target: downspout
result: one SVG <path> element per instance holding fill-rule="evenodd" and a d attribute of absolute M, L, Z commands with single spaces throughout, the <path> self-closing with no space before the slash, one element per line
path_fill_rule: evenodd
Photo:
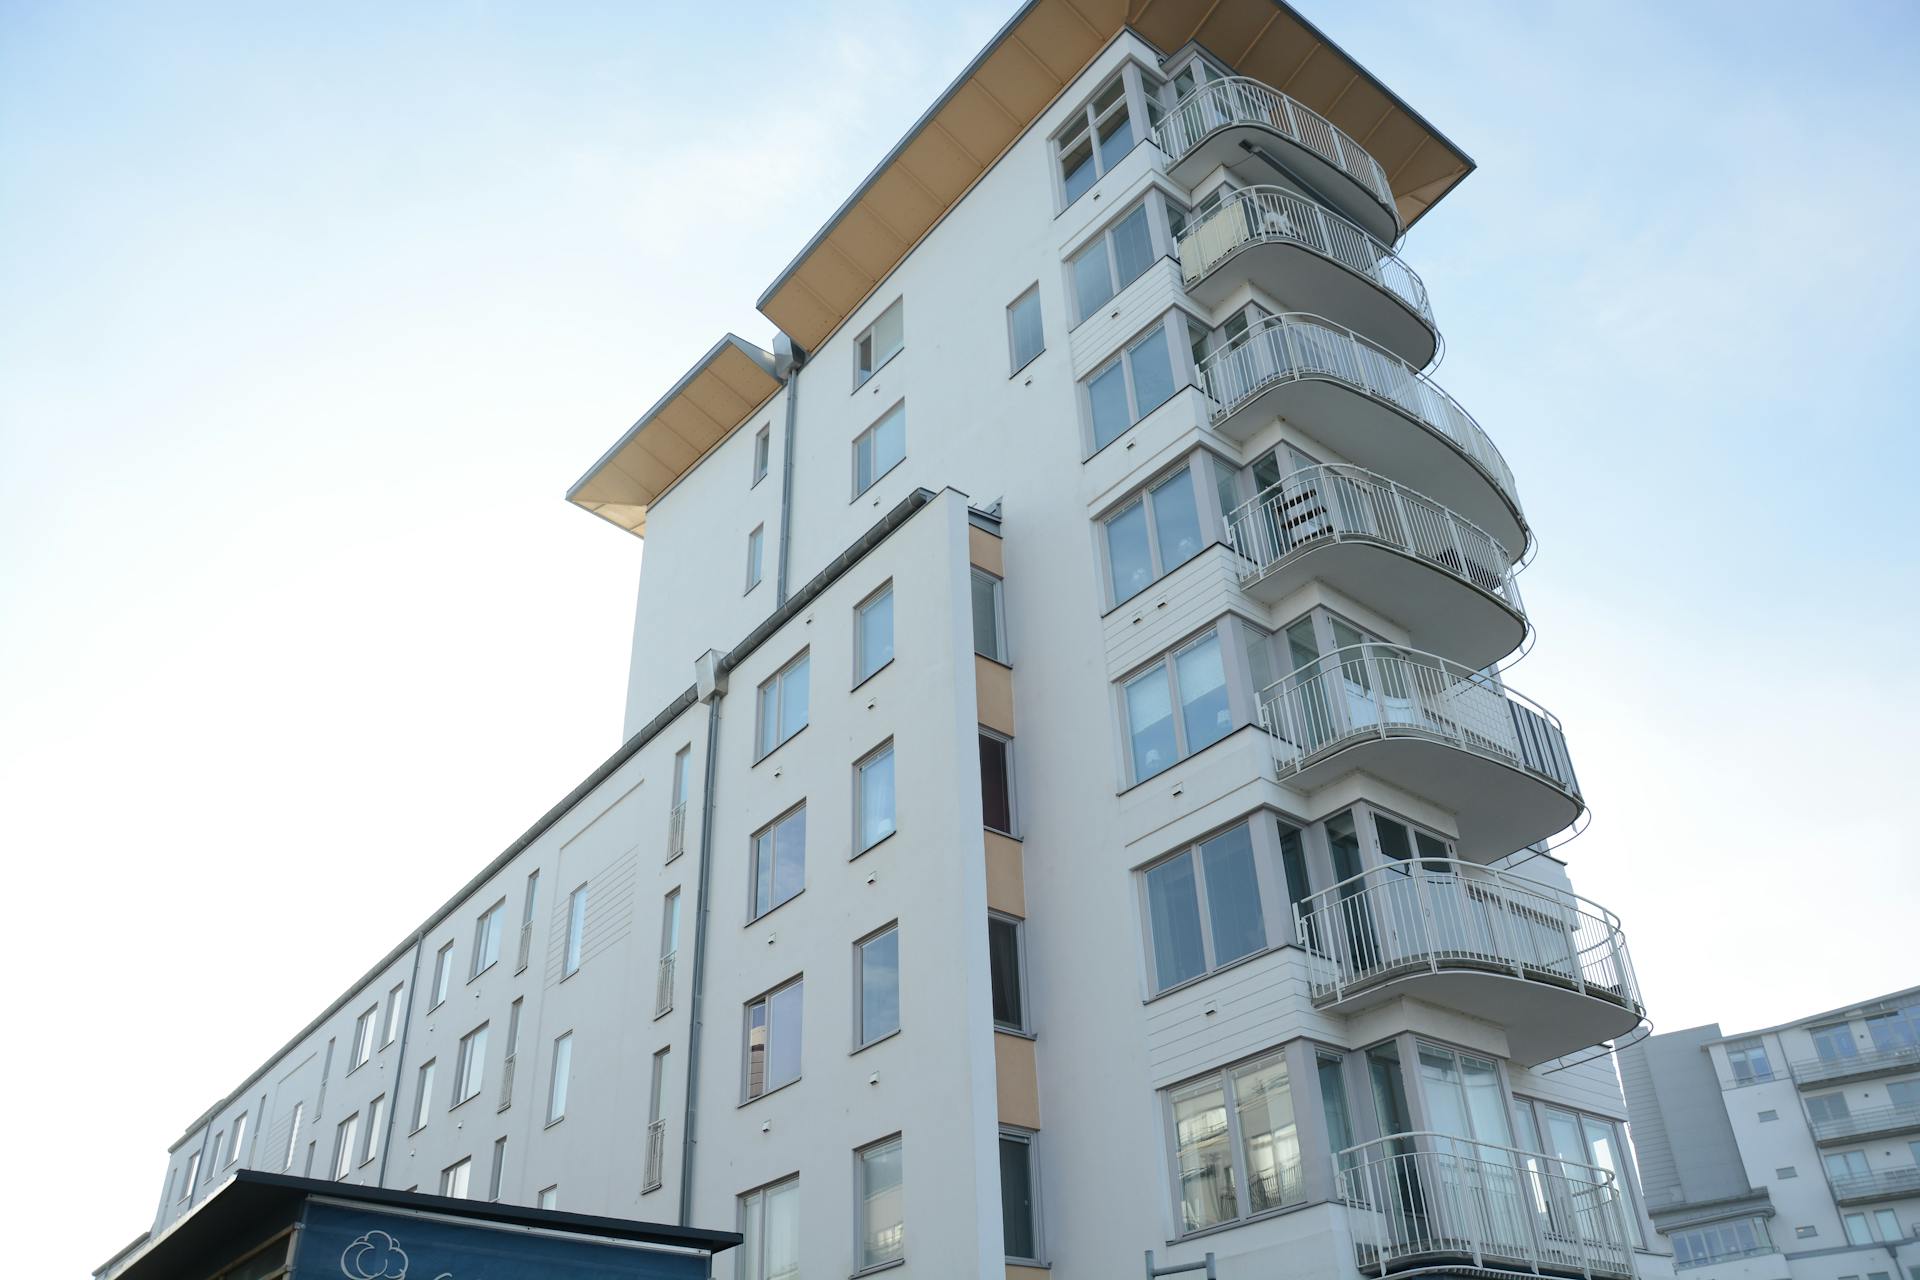
<path fill-rule="evenodd" d="M 696 663 L 698 697 L 709 705 L 705 761 L 693 947 L 681 1171 L 678 1222 L 683 1227 L 691 1224 L 700 1052 L 703 1023 L 703 995 L 713 830 L 716 807 L 717 741 L 721 702 L 727 686 L 722 653 L 709 649 Z M 787 437 L 791 441 L 793 425 L 790 383 Z M 781 570 L 783 591 L 786 560 L 783 532 Z M 785 486 L 790 488 L 791 466 L 787 466 Z"/>
<path fill-rule="evenodd" d="M 776 609 L 785 604 L 788 598 L 789 563 L 790 559 L 789 542 L 794 476 L 793 462 L 797 419 L 797 376 L 807 357 L 806 352 L 783 333 L 776 336 L 776 371 L 783 377 L 786 387 L 786 408 L 782 460 L 782 484 L 779 519 L 779 552 L 776 589 Z"/>
<path fill-rule="evenodd" d="M 412 1021 L 412 1008 L 417 993 L 418 965 L 425 935 L 425 930 L 416 933 L 413 942 L 413 955 L 410 973 L 404 995 L 407 1005 L 396 1053 L 394 1077 L 389 1088 L 390 1101 L 387 1110 L 386 1127 L 376 1177 L 376 1187 L 384 1187 L 393 1131 L 400 1110 L 400 1085 L 404 1077 L 405 1057 Z"/>

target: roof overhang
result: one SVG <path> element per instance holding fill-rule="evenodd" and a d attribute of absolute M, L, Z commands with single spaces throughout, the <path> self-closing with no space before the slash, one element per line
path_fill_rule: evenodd
<path fill-rule="evenodd" d="M 1196 40 L 1237 73 L 1258 78 L 1326 116 L 1362 144 L 1386 170 L 1403 224 L 1410 226 L 1474 168 L 1474 162 L 1293 9 L 1274 0 L 1028 0 L 758 300 L 759 310 L 806 349 L 817 349 L 1121 30 L 1130 28 L 1166 53 Z"/>
<path fill-rule="evenodd" d="M 638 536 L 644 536 L 647 509 L 664 491 L 773 396 L 782 384 L 773 355 L 730 333 L 721 339 L 568 490 L 568 500 Z"/>

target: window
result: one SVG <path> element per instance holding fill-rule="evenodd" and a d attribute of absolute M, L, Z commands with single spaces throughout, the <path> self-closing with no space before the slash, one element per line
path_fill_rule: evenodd
<path fill-rule="evenodd" d="M 1905 1237 L 1894 1212 L 1889 1209 L 1876 1209 L 1874 1213 L 1874 1223 L 1879 1242 L 1892 1244 L 1902 1241 Z"/>
<path fill-rule="evenodd" d="M 573 1035 L 570 1031 L 556 1038 L 553 1047 L 547 1115 L 547 1124 L 552 1125 L 565 1117 L 570 1080 Z"/>
<path fill-rule="evenodd" d="M 857 498 L 904 459 L 906 426 L 904 401 L 895 405 L 875 423 L 856 437 L 853 443 L 853 496 Z"/>
<path fill-rule="evenodd" d="M 757 486 L 766 476 L 768 472 L 770 453 L 770 424 L 761 427 L 754 437 L 752 465 L 752 479 L 749 487 Z"/>
<path fill-rule="evenodd" d="M 1758 1040 L 1746 1044 L 1728 1047 L 1727 1054 L 1735 1084 L 1742 1085 L 1771 1080 L 1773 1075 L 1764 1044 Z"/>
<path fill-rule="evenodd" d="M 857 1047 L 865 1047 L 898 1031 L 900 1027 L 899 974 L 899 942 L 897 925 L 890 925 L 879 932 L 856 944 L 857 1024 Z"/>
<path fill-rule="evenodd" d="M 1168 1094 L 1173 1132 L 1179 1220 L 1184 1234 L 1302 1201 L 1305 1193 L 1300 1151 L 1284 1054 L 1277 1050 L 1245 1064 L 1171 1089 Z"/>
<path fill-rule="evenodd" d="M 890 741 L 856 765 L 855 805 L 857 818 L 856 852 L 864 852 L 896 831 L 895 790 L 895 775 L 893 745 Z"/>
<path fill-rule="evenodd" d="M 988 936 L 993 1019 L 998 1028 L 1025 1033 L 1028 1029 L 1024 1005 L 1024 943 L 1022 922 L 1006 916 L 990 915 L 988 921 Z"/>
<path fill-rule="evenodd" d="M 297 1102 L 291 1115 L 288 1133 L 288 1141 L 283 1161 L 283 1172 L 290 1172 L 298 1149 L 301 1125 L 304 1117 L 304 1102 Z"/>
<path fill-rule="evenodd" d="M 1776 1180 L 1789 1180 L 1797 1178 L 1797 1168 L 1793 1166 L 1776 1167 Z"/>
<path fill-rule="evenodd" d="M 764 525 L 755 527 L 748 535 L 745 591 L 749 592 L 761 582 L 764 540 Z"/>
<path fill-rule="evenodd" d="M 200 1153 L 196 1151 L 189 1154 L 188 1161 L 185 1167 L 185 1176 L 180 1197 L 182 1201 L 188 1200 L 194 1189 L 200 1164 Z"/>
<path fill-rule="evenodd" d="M 973 630 L 975 653 L 1008 666 L 1003 617 L 1003 584 L 1001 579 L 976 567 L 971 576 Z"/>
<path fill-rule="evenodd" d="M 488 1200 L 497 1202 L 501 1197 L 507 1141 L 507 1137 L 501 1136 L 494 1142 L 489 1185 Z"/>
<path fill-rule="evenodd" d="M 226 1163 L 231 1165 L 239 1159 L 244 1142 L 248 1121 L 248 1113 L 243 1112 L 236 1119 L 228 1141 Z"/>
<path fill-rule="evenodd" d="M 469 1191 L 470 1168 L 471 1162 L 470 1158 L 465 1158 L 442 1170 L 439 1182 L 439 1194 L 446 1197 L 457 1198 L 467 1198 Z"/>
<path fill-rule="evenodd" d="M 797 1176 L 744 1194 L 739 1199 L 739 1227 L 742 1237 L 739 1247 L 737 1273 L 739 1280 L 794 1280 L 800 1273 L 801 1222 L 799 1208 L 799 1181 Z"/>
<path fill-rule="evenodd" d="M 1920 1045 L 1920 1005 L 1911 1005 L 1904 1008 L 1872 1014 L 1865 1018 L 1867 1030 L 1876 1050 L 1891 1051 L 1910 1048 Z"/>
<path fill-rule="evenodd" d="M 1778 1121 L 1779 1117 L 1777 1110 L 1768 1109 L 1758 1112 L 1758 1119 L 1761 1123 Z"/>
<path fill-rule="evenodd" d="M 569 895 L 567 926 L 564 940 L 562 977 L 568 977 L 578 971 L 583 961 L 583 949 L 588 901 L 588 885 L 583 883 Z"/>
<path fill-rule="evenodd" d="M 758 688 L 757 758 L 763 758 L 806 726 L 808 719 L 809 689 L 809 653 L 804 651 Z"/>
<path fill-rule="evenodd" d="M 1867 1176 L 1870 1170 L 1864 1151 L 1857 1150 L 1823 1155 L 1823 1164 L 1830 1180 L 1843 1181 Z"/>
<path fill-rule="evenodd" d="M 1148 868 L 1143 875 L 1156 992 L 1168 989 L 1265 948 L 1266 937 L 1250 827 L 1243 823 Z"/>
<path fill-rule="evenodd" d="M 1809 1034 L 1818 1057 L 1822 1062 L 1833 1062 L 1857 1057 L 1857 1046 L 1850 1025 L 1845 1022 L 1811 1029 Z"/>
<path fill-rule="evenodd" d="M 982 727 L 978 735 L 983 808 L 983 825 L 988 829 L 1011 836 L 1015 834 L 1014 784 L 1012 762 L 1013 740 Z"/>
<path fill-rule="evenodd" d="M 667 862 L 671 862 L 684 854 L 685 832 L 685 815 L 690 773 L 690 745 L 681 748 L 674 756 L 669 824 Z"/>
<path fill-rule="evenodd" d="M 516 972 L 523 972 L 529 963 L 532 931 L 540 873 L 537 868 L 528 873 L 524 894 L 519 949 Z"/>
<path fill-rule="evenodd" d="M 806 811 L 804 804 L 753 836 L 753 900 L 751 904 L 751 918 L 756 919 L 800 893 L 805 886 Z"/>
<path fill-rule="evenodd" d="M 1800 1239 L 1813 1238 L 1817 1236 L 1817 1226 L 1797 1226 L 1795 1229 L 1795 1236 Z"/>
<path fill-rule="evenodd" d="M 1136 422 L 1172 397 L 1176 385 L 1164 325 L 1157 323 L 1084 381 L 1084 387 L 1091 421 L 1093 453 L 1103 449 Z"/>
<path fill-rule="evenodd" d="M 476 927 L 475 943 L 470 977 L 476 977 L 497 963 L 499 958 L 506 903 L 503 897 L 479 917 Z"/>
<path fill-rule="evenodd" d="M 1075 117 L 1056 137 L 1056 154 L 1065 205 L 1071 205 L 1133 148 L 1135 139 L 1123 70 L 1102 87 Z"/>
<path fill-rule="evenodd" d="M 512 1082 L 517 1062 L 518 1045 L 521 1033 L 524 996 L 515 999 L 510 1007 L 508 1029 L 503 1060 L 503 1087 L 497 1110 L 502 1111 L 510 1108 L 512 1097 Z"/>
<path fill-rule="evenodd" d="M 1190 469 L 1184 466 L 1158 482 L 1104 521 L 1103 530 L 1113 604 L 1119 605 L 1193 557 L 1206 545 Z"/>
<path fill-rule="evenodd" d="M 1145 272 L 1155 259 L 1152 229 L 1147 203 L 1141 202 L 1072 258 L 1069 267 L 1077 309 L 1077 321 L 1084 321 L 1094 315 L 1119 292 Z"/>
<path fill-rule="evenodd" d="M 430 1008 L 435 1008 L 445 1001 L 449 992 L 453 967 L 453 955 L 454 943 L 450 941 L 439 949 L 436 957 L 434 983 Z"/>
<path fill-rule="evenodd" d="M 1909 1080 L 1890 1081 L 1886 1086 L 1892 1106 L 1902 1108 L 1920 1107 L 1920 1080 Z"/>
<path fill-rule="evenodd" d="M 484 1023 L 460 1039 L 456 1070 L 455 1106 L 477 1095 L 483 1086 L 488 1024 Z"/>
<path fill-rule="evenodd" d="M 385 1111 L 387 1101 L 384 1094 L 374 1098 L 369 1105 L 367 1122 L 359 1154 L 359 1163 L 363 1165 L 372 1161 L 378 1153 L 377 1146 L 385 1125 Z"/>
<path fill-rule="evenodd" d="M 999 1159 L 1005 1252 L 1008 1260 L 1040 1262 L 1040 1238 L 1035 1165 L 1034 1135 L 1024 1131 L 1003 1129 L 999 1136 Z"/>
<path fill-rule="evenodd" d="M 353 1058 L 349 1070 L 356 1069 L 368 1061 L 372 1052 L 378 1021 L 378 1004 L 368 1008 L 356 1019 L 353 1044 Z"/>
<path fill-rule="evenodd" d="M 903 300 L 897 300 L 869 326 L 858 335 L 854 342 L 854 387 L 858 388 L 903 348 Z"/>
<path fill-rule="evenodd" d="M 429 1059 L 418 1068 L 417 1076 L 415 1110 L 410 1131 L 416 1132 L 425 1127 L 430 1117 L 430 1105 L 433 1088 L 436 1060 Z"/>
<path fill-rule="evenodd" d="M 1875 1243 L 1873 1232 L 1866 1215 L 1861 1213 L 1849 1213 L 1843 1216 L 1843 1223 L 1849 1244 L 1857 1246 Z"/>
<path fill-rule="evenodd" d="M 557 1209 L 558 1205 L 557 1194 L 557 1183 L 539 1190 L 537 1202 L 537 1208 L 551 1210 Z"/>
<path fill-rule="evenodd" d="M 403 1016 L 403 997 L 405 989 L 404 983 L 393 987 L 390 992 L 387 1006 L 388 1010 L 383 1039 L 383 1046 L 393 1044 L 398 1036 Z"/>
<path fill-rule="evenodd" d="M 351 1172 L 351 1165 L 359 1118 L 357 1111 L 339 1122 L 336 1128 L 336 1139 L 333 1162 L 333 1180 L 343 1180 Z"/>
<path fill-rule="evenodd" d="M 893 623 L 893 590 L 890 582 L 856 607 L 856 654 L 854 684 L 859 684 L 892 661 L 894 654 Z"/>
<path fill-rule="evenodd" d="M 901 1258 L 904 1252 L 904 1226 L 902 1208 L 902 1142 L 895 1136 L 856 1152 L 856 1232 L 858 1268 L 862 1270 Z"/>
<path fill-rule="evenodd" d="M 1694 1229 L 1672 1233 L 1669 1238 L 1673 1246 L 1676 1269 L 1704 1266 L 1720 1260 L 1771 1252 L 1772 1247 L 1764 1219 L 1756 1217 L 1716 1224 Z"/>
<path fill-rule="evenodd" d="M 749 1003 L 746 1009 L 745 1098 L 752 1099 L 796 1081 L 800 1076 L 803 991 L 803 979 L 795 980 Z"/>
<path fill-rule="evenodd" d="M 1133 779 L 1142 782 L 1189 755 L 1225 737 L 1234 728 L 1218 634 L 1210 630 L 1126 682 L 1124 696 Z"/>
<path fill-rule="evenodd" d="M 1008 306 L 1007 313 L 1011 372 L 1017 373 L 1044 352 L 1043 321 L 1037 283 Z"/>

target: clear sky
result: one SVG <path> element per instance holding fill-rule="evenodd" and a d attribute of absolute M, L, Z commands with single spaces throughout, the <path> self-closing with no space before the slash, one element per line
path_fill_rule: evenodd
<path fill-rule="evenodd" d="M 639 543 L 563 502 L 565 487 L 725 329 L 770 342 L 752 300 L 1010 12 L 1012 3 L 758 5 L 755 27 L 707 24 L 702 5 L 0 4 L 0 840 L 9 855 L 14 982 L 6 1020 L 14 1101 L 4 1202 L 46 1208 L 12 1258 L 20 1274 L 83 1274 L 150 1222 L 170 1142 L 617 746 Z M 1448 339 L 1439 381 L 1476 414 L 1511 461 L 1543 546 L 1522 587 L 1541 636 L 1511 681 L 1563 718 L 1595 821 L 1567 851 L 1581 890 L 1623 917 L 1657 1026 L 1766 1024 L 1919 981 L 1920 819 L 1901 808 L 1914 787 L 1920 674 L 1903 652 L 1920 621 L 1916 247 L 1902 219 L 1920 206 L 1920 10 L 1909 4 L 1301 3 L 1301 8 L 1481 165 L 1406 241 Z"/>

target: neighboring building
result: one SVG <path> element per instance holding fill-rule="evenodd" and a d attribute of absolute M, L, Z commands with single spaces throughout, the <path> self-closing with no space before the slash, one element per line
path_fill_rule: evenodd
<path fill-rule="evenodd" d="M 622 747 L 255 1074 L 188 1127 L 169 1158 L 157 1231 L 242 1167 L 742 1231 L 739 1276 L 831 1278 L 900 1264 L 903 1275 L 1106 1280 L 1215 1255 L 1226 1280 L 1464 1268 L 1616 1278 L 1659 1268 L 1624 1149 L 1625 1108 L 1605 1046 L 1643 1024 L 1642 1002 L 1616 917 L 1576 896 L 1546 843 L 1586 812 L 1560 726 L 1494 672 L 1531 634 L 1514 578 L 1532 543 L 1513 477 L 1488 434 L 1426 375 L 1442 330 L 1413 266 L 1391 246 L 1472 167 L 1457 148 L 1291 10 L 1267 0 L 1159 0 L 1149 5 L 1033 0 L 1004 28 L 759 301 L 784 336 L 776 354 L 724 337 L 588 471 L 569 497 L 646 541 Z"/>
<path fill-rule="evenodd" d="M 1716 1024 L 1650 1037 L 1619 1051 L 1641 1179 L 1654 1225 L 1672 1247 L 1675 1270 L 1697 1271 L 1701 1280 L 1920 1280 L 1920 988 L 1912 988 L 1758 1031 L 1727 1037 Z"/>

